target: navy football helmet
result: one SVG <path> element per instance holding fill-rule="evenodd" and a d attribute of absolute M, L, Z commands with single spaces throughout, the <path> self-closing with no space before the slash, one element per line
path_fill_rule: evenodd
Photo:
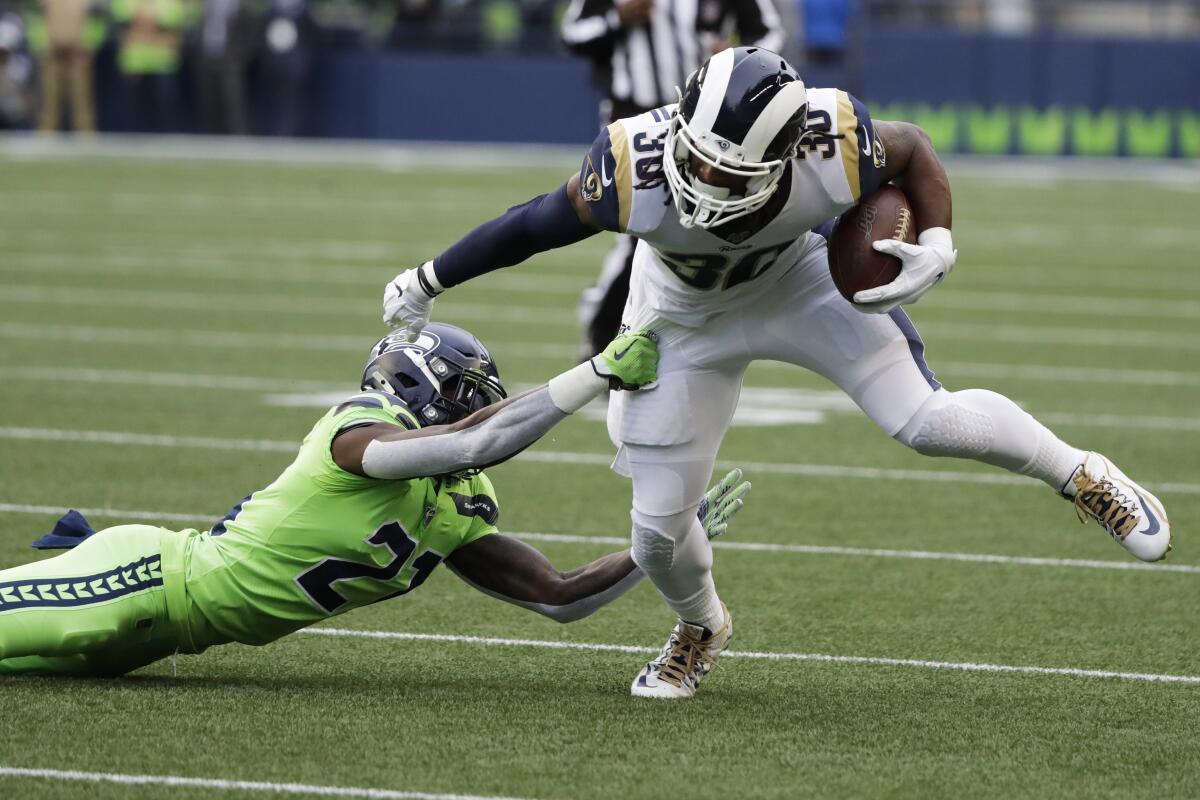
<path fill-rule="evenodd" d="M 805 85 L 793 68 L 779 55 L 761 48 L 742 47 L 727 49 L 710 57 L 687 81 L 664 141 L 664 171 L 683 227 L 710 228 L 747 215 L 761 208 L 776 190 L 788 160 L 794 156 L 803 135 L 808 105 Z M 745 195 L 734 196 L 729 189 L 705 183 L 692 173 L 690 165 L 692 156 L 724 172 L 747 181 Z"/>
<path fill-rule="evenodd" d="M 431 323 L 425 327 L 415 341 L 409 342 L 402 332 L 388 334 L 374 346 L 363 374 L 362 389 L 388 392 L 400 398 L 424 425 L 449 424 L 457 421 L 507 396 L 499 378 L 498 370 L 489 352 L 475 336 L 460 327 L 442 323 Z"/>

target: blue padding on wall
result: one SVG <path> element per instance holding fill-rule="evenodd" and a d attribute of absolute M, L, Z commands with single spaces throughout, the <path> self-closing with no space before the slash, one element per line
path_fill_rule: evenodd
<path fill-rule="evenodd" d="M 319 107 L 316 135 L 469 142 L 542 142 L 586 145 L 594 139 L 598 128 L 598 96 L 591 86 L 586 61 L 561 57 L 495 57 L 446 53 L 406 54 L 368 54 L 338 53 L 324 57 L 319 67 L 315 101 Z"/>
<path fill-rule="evenodd" d="M 972 48 L 973 56 L 967 63 L 976 88 L 973 101 L 983 106 L 1006 105 L 1019 106 L 1029 104 L 1040 89 L 1041 77 L 1044 72 L 1044 51 L 1032 39 L 1007 37 L 984 37 L 980 36 Z"/>
<path fill-rule="evenodd" d="M 873 26 L 863 39 L 864 52 L 867 65 L 862 78 L 865 93 L 878 102 L 909 101 L 918 98 L 931 104 L 950 103 L 966 104 L 975 101 L 976 86 L 970 67 L 975 44 L 974 37 L 947 35 L 945 31 L 931 30 L 925 27 Z"/>
<path fill-rule="evenodd" d="M 1111 85 L 1112 67 L 1106 62 L 1108 45 L 1091 40 L 1046 38 L 1042 40 L 1045 54 L 1044 68 L 1039 76 L 1040 90 L 1043 96 L 1038 98 L 1038 105 L 1054 106 L 1099 108 L 1108 104 L 1107 93 Z"/>
<path fill-rule="evenodd" d="M 1112 70 L 1111 85 L 1108 89 L 1107 104 L 1141 108 L 1148 111 L 1161 108 L 1176 107 L 1200 108 L 1200 91 L 1197 87 L 1200 63 L 1200 44 L 1196 43 L 1124 41 L 1112 43 L 1109 52 Z"/>

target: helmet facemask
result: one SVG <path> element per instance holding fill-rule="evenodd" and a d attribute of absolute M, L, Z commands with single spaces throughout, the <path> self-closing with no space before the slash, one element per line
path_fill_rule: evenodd
<path fill-rule="evenodd" d="M 761 210 L 775 193 L 790 159 L 794 157 L 802 137 L 807 116 L 807 93 L 803 82 L 781 58 L 764 50 L 740 48 L 716 54 L 690 76 L 664 138 L 663 171 L 683 228 L 713 228 Z M 705 183 L 694 173 L 693 159 L 721 172 L 736 183 L 744 182 L 745 188 L 735 195 L 728 187 Z M 775 61 L 779 64 L 764 72 L 763 61 Z M 744 63 L 744 68 L 738 73 L 736 63 Z M 743 58 L 756 63 L 737 62 Z"/>
<path fill-rule="evenodd" d="M 783 158 L 763 162 L 744 161 L 739 158 L 741 149 L 737 145 L 720 140 L 729 147 L 727 152 L 720 154 L 704 145 L 680 113 L 675 113 L 664 141 L 664 172 L 683 228 L 712 228 L 753 213 L 763 207 L 778 188 L 786 162 Z M 746 178 L 746 192 L 742 195 L 732 195 L 730 189 L 704 183 L 691 170 L 691 156 L 736 178 Z"/>

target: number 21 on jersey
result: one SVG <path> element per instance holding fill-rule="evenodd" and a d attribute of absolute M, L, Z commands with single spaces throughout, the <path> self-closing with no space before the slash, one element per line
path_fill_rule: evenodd
<path fill-rule="evenodd" d="M 327 558 L 294 579 L 313 604 L 331 616 L 349 601 L 334 588 L 338 582 L 368 579 L 380 582 L 391 582 L 398 576 L 417 544 L 397 521 L 381 525 L 365 542 L 373 547 L 386 547 L 392 554 L 392 559 L 385 565 L 368 564 L 336 558 Z M 380 600 L 407 593 L 418 587 L 442 560 L 443 556 L 431 550 L 427 550 L 415 559 L 412 565 L 412 574 L 406 587 L 376 598 Z"/>

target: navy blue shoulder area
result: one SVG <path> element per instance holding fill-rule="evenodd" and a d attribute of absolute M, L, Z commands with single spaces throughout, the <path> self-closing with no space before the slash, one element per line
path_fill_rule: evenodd
<path fill-rule="evenodd" d="M 367 408 L 385 410 L 393 417 L 395 424 L 410 430 L 420 427 L 411 416 L 412 412 L 403 403 L 399 398 L 384 392 L 367 390 L 350 398 L 335 407 L 334 412 L 338 414 L 354 408 Z M 340 433 L 353 428 L 376 423 L 372 420 L 355 420 L 338 429 Z"/>
<path fill-rule="evenodd" d="M 860 198 L 868 195 L 888 181 L 885 174 L 886 160 L 886 152 L 877 134 L 869 112 L 863 103 L 853 96 L 847 93 L 857 120 L 855 131 L 858 151 Z"/>
<path fill-rule="evenodd" d="M 579 190 L 582 198 L 588 205 L 595 221 L 603 230 L 620 231 L 620 208 L 618 187 L 615 180 L 617 169 L 616 158 L 613 152 L 608 128 L 604 128 L 596 139 L 584 159 L 579 175 Z"/>

